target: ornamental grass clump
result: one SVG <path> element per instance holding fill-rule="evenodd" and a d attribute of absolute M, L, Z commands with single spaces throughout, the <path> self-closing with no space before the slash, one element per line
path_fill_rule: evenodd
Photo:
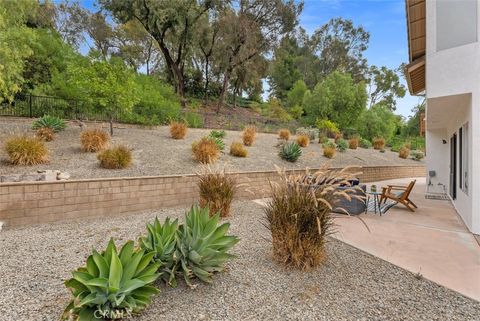
<path fill-rule="evenodd" d="M 198 181 L 197 185 L 199 189 L 200 206 L 203 207 L 208 206 L 211 215 L 220 214 L 220 217 L 225 217 L 229 216 L 231 204 L 237 191 L 237 182 L 235 177 L 226 174 L 225 169 L 216 171 L 208 167 L 204 171 L 198 174 Z"/>
<path fill-rule="evenodd" d="M 182 139 L 186 136 L 187 130 L 187 124 L 183 122 L 171 122 L 170 125 L 170 133 L 172 138 L 175 139 Z"/>
<path fill-rule="evenodd" d="M 342 198 L 351 199 L 356 197 L 354 188 L 348 188 L 339 189 L 340 185 L 350 186 L 349 180 L 360 173 L 352 173 L 352 168 L 348 167 L 339 171 L 322 169 L 314 173 L 307 173 L 299 175 L 288 175 L 284 170 L 279 172 L 280 178 L 279 182 L 271 183 L 272 195 L 265 208 L 266 226 L 270 230 L 272 238 L 273 255 L 275 260 L 287 266 L 303 270 L 308 270 L 321 264 L 326 256 L 325 249 L 326 237 L 334 232 L 333 218 L 331 214 L 332 204 Z"/>
<path fill-rule="evenodd" d="M 359 144 L 359 137 L 353 137 L 349 139 L 348 143 L 349 149 L 354 149 L 354 150 L 358 148 Z"/>
<path fill-rule="evenodd" d="M 296 141 L 299 146 L 303 147 L 307 147 L 309 145 L 310 141 L 309 135 L 301 134 L 297 136 L 297 140 Z"/>
<path fill-rule="evenodd" d="M 252 146 L 255 140 L 256 136 L 256 128 L 253 126 L 247 126 L 244 130 L 242 135 L 243 143 L 246 146 Z"/>
<path fill-rule="evenodd" d="M 21 136 L 13 136 L 15 137 L 8 138 L 5 143 L 4 148 L 10 160 L 13 165 L 34 165 L 43 164 L 48 162 L 48 150 L 44 142 L 39 139 L 35 137 Z"/>
<path fill-rule="evenodd" d="M 335 157 L 336 153 L 336 151 L 335 147 L 330 146 L 327 146 L 323 147 L 323 155 L 327 158 L 331 159 Z"/>
<path fill-rule="evenodd" d="M 122 169 L 126 168 L 130 166 L 133 158 L 131 150 L 125 146 L 120 145 L 101 151 L 97 156 L 97 158 L 100 162 L 100 167 L 108 169 Z"/>
<path fill-rule="evenodd" d="M 153 261 L 154 252 L 147 253 L 143 250 L 135 248 L 133 241 L 126 242 L 118 252 L 112 238 L 104 252 L 100 253 L 94 250 L 87 259 L 85 265 L 72 272 L 73 277 L 65 282 L 65 286 L 71 291 L 73 297 L 62 315 L 63 320 L 107 320 L 127 318 L 134 314 L 141 312 L 151 301 L 152 296 L 160 292 L 152 284 L 160 275 L 158 271 L 161 264 Z"/>
<path fill-rule="evenodd" d="M 46 127 L 41 127 L 36 130 L 35 136 L 41 140 L 44 141 L 49 142 L 53 140 L 55 132 L 50 128 Z"/>
<path fill-rule="evenodd" d="M 286 140 L 287 142 L 290 138 L 291 134 L 289 130 L 287 129 L 280 129 L 278 133 L 279 139 Z"/>
<path fill-rule="evenodd" d="M 192 143 L 192 149 L 193 157 L 199 162 L 205 164 L 213 163 L 219 158 L 220 154 L 220 150 L 214 140 L 208 137 L 204 137 L 199 141 Z"/>
<path fill-rule="evenodd" d="M 399 157 L 403 159 L 407 159 L 409 157 L 410 153 L 410 149 L 405 146 L 404 146 L 400 148 L 398 152 Z"/>
<path fill-rule="evenodd" d="M 384 150 L 385 146 L 385 139 L 382 137 L 377 137 L 373 139 L 373 146 L 375 150 Z"/>
<path fill-rule="evenodd" d="M 302 151 L 300 147 L 297 143 L 293 142 L 289 143 L 287 143 L 281 146 L 279 153 L 279 156 L 283 159 L 290 162 L 296 162 L 301 155 L 302 155 Z"/>
<path fill-rule="evenodd" d="M 32 129 L 36 130 L 37 129 L 46 127 L 52 129 L 55 133 L 63 130 L 67 127 L 65 121 L 60 118 L 55 116 L 45 115 L 40 118 L 34 121 L 32 125 Z"/>
<path fill-rule="evenodd" d="M 106 132 L 100 129 L 89 129 L 82 132 L 80 136 L 80 141 L 82 150 L 86 152 L 98 152 L 104 149 L 108 146 L 110 139 L 110 135 Z"/>
<path fill-rule="evenodd" d="M 231 146 L 230 147 L 230 153 L 232 156 L 239 157 L 247 157 L 248 153 L 247 149 L 246 149 L 242 143 L 238 142 L 232 142 Z"/>

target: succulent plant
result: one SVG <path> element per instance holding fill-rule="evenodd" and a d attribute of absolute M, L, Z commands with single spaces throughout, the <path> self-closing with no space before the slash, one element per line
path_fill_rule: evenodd
<path fill-rule="evenodd" d="M 170 221 L 170 218 L 166 218 L 163 226 L 156 217 L 154 223 L 147 224 L 147 236 L 140 238 L 139 242 L 142 249 L 149 253 L 154 252 L 153 261 L 154 261 L 160 264 L 160 270 L 162 273 L 162 279 L 167 282 L 171 286 L 176 286 L 175 271 L 175 263 L 173 255 L 176 247 L 176 235 L 178 228 L 178 220 Z"/>
<path fill-rule="evenodd" d="M 117 319 L 125 317 L 132 313 L 138 313 L 150 303 L 151 297 L 160 291 L 151 285 L 159 276 L 158 271 L 160 263 L 152 263 L 153 252 L 145 254 L 144 250 L 135 249 L 133 241 L 127 241 L 118 253 L 112 238 L 105 251 L 100 254 L 94 250 L 92 255 L 87 258 L 86 266 L 78 269 L 72 273 L 73 277 L 65 282 L 66 287 L 70 289 L 74 297 L 66 308 L 61 318 L 66 319 L 71 318 L 78 321 L 104 319 Z"/>
<path fill-rule="evenodd" d="M 211 137 L 220 138 L 224 138 L 226 136 L 226 132 L 223 130 L 211 130 L 211 131 L 209 135 Z"/>
<path fill-rule="evenodd" d="M 298 160 L 302 153 L 300 146 L 296 143 L 295 142 L 291 142 L 291 143 L 284 144 L 281 148 L 279 154 L 280 157 L 285 160 L 290 162 L 294 162 Z"/>
<path fill-rule="evenodd" d="M 189 286 L 191 286 L 190 279 L 196 277 L 202 281 L 210 283 L 212 279 L 212 273 L 224 270 L 224 263 L 235 256 L 227 252 L 240 240 L 235 236 L 226 235 L 230 225 L 229 223 L 225 223 L 217 227 L 220 217 L 218 213 L 210 218 L 208 207 L 201 208 L 195 204 L 186 215 L 185 223 L 179 226 L 176 238 L 177 248 L 175 252 L 174 257 L 178 265 L 178 270 L 183 272 L 184 279 Z"/>
<path fill-rule="evenodd" d="M 348 143 L 345 139 L 341 138 L 342 139 L 338 139 L 336 145 L 337 145 L 337 149 L 341 152 L 345 152 L 346 151 L 348 147 Z"/>
<path fill-rule="evenodd" d="M 223 140 L 221 138 L 213 136 L 210 134 L 208 137 L 208 139 L 212 140 L 217 146 L 220 151 L 223 151 L 225 148 L 225 144 Z"/>
<path fill-rule="evenodd" d="M 32 129 L 37 129 L 46 127 L 51 129 L 55 132 L 58 132 L 65 129 L 66 125 L 65 121 L 60 118 L 56 117 L 57 116 L 44 115 L 44 116 L 34 121 L 32 125 Z"/>

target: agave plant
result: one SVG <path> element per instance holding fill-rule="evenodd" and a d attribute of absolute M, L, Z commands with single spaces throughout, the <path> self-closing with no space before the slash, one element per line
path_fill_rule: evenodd
<path fill-rule="evenodd" d="M 176 281 L 175 277 L 176 265 L 174 259 L 174 254 L 176 246 L 176 235 L 178 228 L 178 220 L 172 221 L 168 218 L 167 218 L 162 226 L 157 217 L 153 224 L 147 224 L 147 236 L 140 238 L 139 242 L 142 249 L 149 253 L 154 253 L 153 258 L 154 261 L 160 264 L 160 270 L 163 272 L 162 277 L 170 286 L 176 286 Z"/>
<path fill-rule="evenodd" d="M 224 138 L 226 136 L 226 132 L 223 130 L 211 130 L 210 134 L 209 135 L 209 136 L 217 138 Z"/>
<path fill-rule="evenodd" d="M 179 265 L 178 269 L 182 271 L 187 284 L 191 286 L 190 279 L 196 277 L 205 282 L 210 283 L 213 273 L 224 270 L 224 263 L 235 256 L 231 254 L 227 253 L 239 240 L 236 236 L 225 235 L 231 225 L 227 223 L 217 226 L 220 217 L 218 213 L 210 218 L 208 207 L 201 208 L 195 204 L 186 215 L 185 223 L 179 226 L 176 238 L 177 246 L 174 256 Z"/>
<path fill-rule="evenodd" d="M 221 137 L 212 136 L 212 134 L 211 134 L 207 137 L 215 143 L 220 151 L 223 151 L 225 147 L 225 144 Z"/>
<path fill-rule="evenodd" d="M 290 162 L 294 162 L 298 160 L 302 153 L 300 146 L 296 143 L 295 142 L 291 142 L 291 143 L 284 144 L 281 148 L 279 152 L 279 156 L 283 159 Z"/>
<path fill-rule="evenodd" d="M 51 128 L 54 132 L 58 132 L 65 129 L 66 127 L 65 121 L 60 118 L 56 117 L 57 116 L 44 115 L 44 116 L 34 121 L 32 125 L 32 129 L 47 128 Z"/>
<path fill-rule="evenodd" d="M 134 249 L 134 241 L 127 241 L 118 254 L 115 244 L 111 238 L 105 251 L 101 254 L 94 250 L 92 255 L 87 258 L 86 266 L 78 269 L 72 273 L 73 277 L 65 282 L 66 287 L 70 289 L 74 297 L 66 308 L 62 318 L 66 319 L 71 318 L 78 321 L 104 319 L 117 319 L 125 317 L 132 313 L 138 313 L 149 304 L 153 295 L 160 291 L 151 285 L 159 276 L 158 271 L 160 263 L 152 263 L 153 252 L 145 254 L 144 250 Z"/>

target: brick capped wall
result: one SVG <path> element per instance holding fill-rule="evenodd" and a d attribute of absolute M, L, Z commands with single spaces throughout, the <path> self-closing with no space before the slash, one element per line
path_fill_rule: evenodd
<path fill-rule="evenodd" d="M 176 175 L 174 176 L 139 177 L 78 180 L 51 182 L 0 183 L 0 220 L 6 226 L 11 227 L 67 220 L 86 217 L 96 217 L 116 215 L 124 213 L 131 213 L 164 207 L 187 206 L 198 200 L 198 193 L 195 175 Z M 240 186 L 237 196 L 243 199 L 253 199 L 268 196 L 269 188 L 269 180 L 275 180 L 278 176 L 275 171 L 231 173 L 236 175 Z M 425 168 L 422 164 L 415 166 L 396 166 L 362 167 L 361 182 L 369 182 L 400 178 L 425 176 Z"/>

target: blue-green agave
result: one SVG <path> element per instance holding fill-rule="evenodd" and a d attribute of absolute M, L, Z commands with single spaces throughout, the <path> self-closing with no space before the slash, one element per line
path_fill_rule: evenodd
<path fill-rule="evenodd" d="M 32 125 L 32 129 L 37 129 L 46 127 L 51 129 L 55 132 L 58 132 L 63 130 L 66 128 L 66 124 L 64 120 L 55 116 L 45 115 L 40 118 L 34 121 Z"/>
<path fill-rule="evenodd" d="M 149 304 L 153 295 L 160 291 L 151 285 L 159 276 L 160 263 L 152 262 L 154 252 L 145 254 L 145 250 L 135 249 L 133 241 L 127 241 L 118 253 L 113 240 L 111 239 L 105 251 L 101 254 L 94 250 L 92 255 L 87 258 L 86 266 L 78 269 L 72 273 L 73 277 L 65 282 L 66 287 L 70 289 L 74 297 L 66 308 L 62 318 L 66 319 L 71 318 L 78 321 L 106 319 L 116 319 L 123 318 L 132 313 L 138 313 Z"/>
<path fill-rule="evenodd" d="M 176 286 L 175 272 L 176 270 L 176 263 L 174 259 L 174 254 L 176 246 L 176 235 L 178 228 L 178 220 L 170 221 L 170 218 L 166 218 L 163 226 L 159 221 L 156 217 L 154 223 L 147 223 L 147 234 L 145 237 L 141 237 L 139 241 L 141 248 L 148 252 L 154 252 L 153 260 L 160 264 L 160 270 L 163 272 L 162 275 L 163 280 L 167 282 L 171 286 Z"/>
<path fill-rule="evenodd" d="M 174 255 L 174 259 L 178 265 L 177 269 L 182 271 L 186 283 L 191 286 L 190 279 L 196 277 L 202 281 L 210 283 L 214 272 L 223 271 L 225 262 L 234 257 L 232 254 L 226 253 L 240 240 L 235 236 L 226 235 L 230 225 L 228 222 L 217 227 L 220 217 L 219 212 L 210 218 L 208 206 L 201 209 L 198 205 L 194 205 L 186 215 L 184 224 L 180 225 L 176 234 L 176 249 Z"/>

